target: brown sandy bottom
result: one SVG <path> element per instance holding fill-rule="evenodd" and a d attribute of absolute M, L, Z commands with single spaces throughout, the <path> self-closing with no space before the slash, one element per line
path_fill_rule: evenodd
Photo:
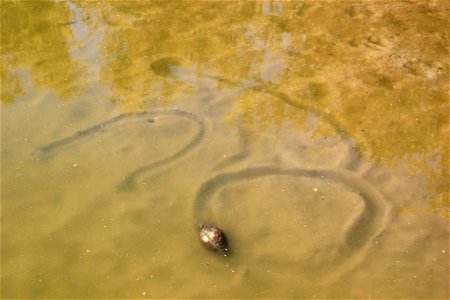
<path fill-rule="evenodd" d="M 341 137 L 327 141 L 300 134 L 287 122 L 276 135 L 279 141 L 272 144 L 275 135 L 269 132 L 250 143 L 242 143 L 243 129 L 231 129 L 213 115 L 186 114 L 193 106 L 182 108 L 151 111 L 146 114 L 121 120 L 85 135 L 78 130 L 47 145 L 61 145 L 39 158 L 35 156 L 42 144 L 27 152 L 19 178 L 5 176 L 3 193 L 14 196 L 18 200 L 6 202 L 4 249 L 4 285 L 18 288 L 33 282 L 32 288 L 23 290 L 24 295 L 64 296 L 69 290 L 85 297 L 105 296 L 105 288 L 112 297 L 138 297 L 144 293 L 156 297 L 192 295 L 198 297 L 279 295 L 281 289 L 283 294 L 298 297 L 346 295 L 345 282 L 352 281 L 352 293 L 356 295 L 394 293 L 398 286 L 407 284 L 414 293 L 429 294 L 429 286 L 437 283 L 436 276 L 444 276 L 446 222 L 427 214 L 419 219 L 393 211 L 392 206 L 405 205 L 423 192 L 421 184 L 407 185 L 403 171 L 391 171 L 363 161 L 356 162 L 350 142 Z M 232 255 L 226 258 L 202 249 L 198 242 L 196 223 L 205 222 L 220 226 L 229 236 Z M 156 163 L 155 167 L 143 170 L 128 189 L 121 189 L 121 182 L 141 168 Z M 6 167 L 21 155 L 6 151 Z M 192 146 L 199 131 L 200 123 L 205 134 Z M 11 125 L 14 114 L 10 112 L 4 122 Z M 66 146 L 57 142 L 75 136 Z M 26 104 L 15 113 L 27 113 Z M 420 266 L 411 261 L 422 257 Z M 178 156 L 185 147 L 193 148 Z M 409 182 L 421 183 L 412 177 Z M 354 289 L 354 282 L 359 282 L 358 289 Z M 194 122 L 185 115 L 195 116 Z"/>
<path fill-rule="evenodd" d="M 366 1 L 218 2 L 127 2 L 123 1 L 95 2 L 2 1 L 2 97 L 1 118 L 2 298 L 371 298 L 386 299 L 449 298 L 449 266 L 448 185 L 444 177 L 448 172 L 448 29 L 448 5 L 443 1 Z M 201 247 L 198 234 L 199 222 L 219 226 L 229 238 L 231 255 L 224 257 Z"/>

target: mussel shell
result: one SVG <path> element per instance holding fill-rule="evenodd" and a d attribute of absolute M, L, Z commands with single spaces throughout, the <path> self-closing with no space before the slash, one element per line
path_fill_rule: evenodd
<path fill-rule="evenodd" d="M 217 251 L 225 255 L 228 251 L 228 245 L 227 240 L 224 233 L 219 229 L 213 226 L 201 224 L 200 227 L 200 239 L 203 245 L 212 250 Z"/>

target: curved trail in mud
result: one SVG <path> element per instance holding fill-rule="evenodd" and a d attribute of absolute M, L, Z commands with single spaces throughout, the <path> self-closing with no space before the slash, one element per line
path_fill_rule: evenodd
<path fill-rule="evenodd" d="M 125 114 L 119 115 L 93 126 L 79 131 L 72 135 L 53 142 L 38 148 L 35 153 L 35 157 L 40 160 L 50 159 L 65 148 L 80 142 L 85 139 L 92 137 L 108 128 L 112 127 L 122 121 L 135 120 L 147 121 L 149 117 L 166 116 L 174 116 L 184 118 L 196 124 L 197 128 L 197 132 L 190 142 L 173 154 L 149 164 L 140 167 L 127 175 L 120 185 L 120 189 L 127 189 L 131 187 L 138 176 L 146 172 L 159 168 L 176 160 L 182 157 L 188 153 L 202 141 L 205 135 L 206 127 L 204 119 L 199 116 L 189 112 L 177 109 L 171 109 L 169 110 L 153 111 L 141 113 L 131 117 Z"/>
<path fill-rule="evenodd" d="M 306 177 L 324 179 L 328 179 L 334 182 L 343 184 L 351 190 L 360 196 L 364 203 L 364 209 L 357 218 L 355 218 L 344 234 L 344 240 L 339 250 L 343 258 L 333 262 L 333 274 L 324 274 L 318 280 L 326 280 L 334 277 L 337 278 L 357 264 L 364 254 L 364 250 L 369 246 L 371 241 L 380 233 L 383 228 L 386 221 L 387 211 L 387 205 L 383 196 L 365 180 L 360 178 L 348 171 L 342 171 L 323 169 L 308 169 L 292 168 L 286 169 L 274 167 L 255 167 L 244 169 L 240 171 L 220 174 L 208 180 L 202 185 L 197 194 L 194 205 L 194 219 L 195 225 L 205 222 L 203 213 L 204 209 L 207 205 L 221 189 L 232 183 L 247 181 L 267 176 L 283 176 Z M 216 225 L 220 227 L 220 224 L 213 224 Z M 289 264 L 289 260 L 285 263 Z"/>
<path fill-rule="evenodd" d="M 350 149 L 355 147 L 352 145 L 345 129 L 340 125 L 339 121 L 332 116 L 316 108 L 306 104 L 295 101 L 286 94 L 276 89 L 276 87 L 272 84 L 264 83 L 260 81 L 256 81 L 257 84 L 245 87 L 242 87 L 242 82 L 225 78 L 217 75 L 210 75 L 209 78 L 233 87 L 239 87 L 243 92 L 248 91 L 252 91 L 266 93 L 280 100 L 290 106 L 300 111 L 309 111 L 315 114 L 324 120 L 328 124 L 333 127 L 340 139 L 349 145 Z M 357 160 L 352 155 L 349 161 L 344 162 L 344 168 L 351 170 L 356 169 L 358 164 Z M 243 157 L 244 153 L 238 154 L 236 156 L 242 155 Z"/>
<path fill-rule="evenodd" d="M 269 94 L 274 97 L 279 99 L 290 106 L 300 110 L 310 111 L 318 115 L 328 122 L 329 124 L 333 126 L 338 134 L 342 134 L 345 138 L 346 132 L 340 125 L 338 121 L 331 116 L 323 113 L 320 110 L 305 104 L 299 103 L 292 100 L 289 96 L 282 92 L 276 90 L 272 88 L 269 84 L 258 81 L 258 85 L 251 86 L 242 88 L 243 91 L 252 90 L 258 92 L 265 92 Z M 209 76 L 209 78 L 213 79 L 228 85 L 236 87 L 236 86 L 240 86 L 243 84 L 241 82 L 235 81 L 218 76 Z"/>

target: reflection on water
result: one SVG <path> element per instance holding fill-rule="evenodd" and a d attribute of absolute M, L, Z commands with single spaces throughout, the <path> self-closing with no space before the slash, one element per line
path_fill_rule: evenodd
<path fill-rule="evenodd" d="M 70 19 L 73 13 L 66 4 L 46 1 L 32 1 L 27 3 L 23 2 L 5 1 L 2 5 L 2 28 L 1 32 L 2 40 L 2 102 L 11 102 L 17 94 L 22 95 L 23 91 L 16 72 L 23 68 L 30 68 L 32 80 L 36 87 L 51 88 L 62 100 L 75 95 L 77 90 L 84 87 L 83 81 L 86 71 L 85 66 L 80 62 L 72 59 L 70 48 L 77 46 L 71 28 L 62 23 Z M 17 16 L 27 16 L 22 18 Z"/>
<path fill-rule="evenodd" d="M 92 298 L 183 297 L 273 297 L 448 298 L 448 4 L 444 1 L 343 2 L 301 1 L 190 2 L 100 1 L 1 1 L 2 67 L 2 297 Z M 206 222 L 226 230 L 232 253 L 227 259 L 205 251 L 198 242 L 197 223 Z"/>

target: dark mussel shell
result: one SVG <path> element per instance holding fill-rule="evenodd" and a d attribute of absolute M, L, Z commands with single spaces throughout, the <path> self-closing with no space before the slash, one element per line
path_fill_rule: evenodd
<path fill-rule="evenodd" d="M 227 240 L 224 233 L 219 229 L 215 227 L 207 225 L 201 224 L 200 227 L 200 239 L 202 243 L 208 248 L 212 250 L 217 251 L 221 253 L 225 256 L 227 256 L 228 250 L 228 245 Z"/>

